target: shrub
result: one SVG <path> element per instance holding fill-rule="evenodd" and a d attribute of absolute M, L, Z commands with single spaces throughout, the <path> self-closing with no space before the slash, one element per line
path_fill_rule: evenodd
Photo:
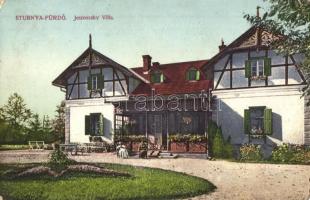
<path fill-rule="evenodd" d="M 210 120 L 208 123 L 208 131 L 207 129 L 208 135 L 208 141 L 210 145 L 212 145 L 214 137 L 215 137 L 218 127 L 216 123 Z"/>
<path fill-rule="evenodd" d="M 226 142 L 224 146 L 223 153 L 223 158 L 233 158 L 233 147 L 230 143 Z"/>
<path fill-rule="evenodd" d="M 66 169 L 68 165 L 76 163 L 76 161 L 69 159 L 66 154 L 59 149 L 60 148 L 57 148 L 51 153 L 50 158 L 47 164 L 47 166 L 56 171 L 60 171 Z"/>
<path fill-rule="evenodd" d="M 218 128 L 216 132 L 216 134 L 213 140 L 212 146 L 213 156 L 218 158 L 222 158 L 224 154 L 224 140 L 222 134 L 221 128 Z"/>
<path fill-rule="evenodd" d="M 272 161 L 283 163 L 294 163 L 309 164 L 310 162 L 310 149 L 305 147 L 306 146 L 300 145 L 287 144 L 283 144 L 281 145 L 276 147 L 272 152 L 272 153 L 271 157 Z"/>
<path fill-rule="evenodd" d="M 245 144 L 240 147 L 240 160 L 243 161 L 258 161 L 262 160 L 263 156 L 262 158 L 261 148 L 260 146 L 252 144 Z"/>
<path fill-rule="evenodd" d="M 211 144 L 212 150 L 212 155 L 217 158 L 232 158 L 233 156 L 233 147 L 230 143 L 230 135 L 227 140 L 226 142 L 223 137 L 221 128 L 216 128 L 216 132 L 214 137 L 212 140 L 212 146 Z"/>

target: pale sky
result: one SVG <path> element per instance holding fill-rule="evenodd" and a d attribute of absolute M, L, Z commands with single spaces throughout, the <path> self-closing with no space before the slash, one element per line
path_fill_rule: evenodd
<path fill-rule="evenodd" d="M 59 89 L 50 83 L 88 47 L 88 34 L 91 33 L 93 38 L 93 48 L 114 60 L 127 67 L 135 67 L 143 65 L 141 55 L 150 54 L 154 62 L 167 63 L 207 59 L 217 54 L 221 38 L 227 43 L 233 41 L 251 26 L 243 17 L 245 13 L 255 14 L 257 5 L 263 6 L 262 13 L 267 5 L 261 0 L 155 0 L 151 1 L 141 0 L 65 0 L 6 0 L 0 11 L 0 107 L 5 104 L 10 94 L 17 92 L 24 98 L 29 108 L 41 115 L 48 115 L 53 116 L 56 105 L 66 96 Z M 66 20 L 53 21 L 45 20 L 16 20 L 16 15 L 65 15 Z M 73 21 L 74 16 L 82 16 L 100 15 L 111 15 L 114 20 L 103 20 Z"/>

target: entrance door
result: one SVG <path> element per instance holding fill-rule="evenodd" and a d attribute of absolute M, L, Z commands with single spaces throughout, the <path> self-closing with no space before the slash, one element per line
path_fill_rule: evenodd
<path fill-rule="evenodd" d="M 157 143 L 160 145 L 162 145 L 162 116 L 160 115 L 154 115 L 154 130 L 155 138 L 157 139 Z"/>

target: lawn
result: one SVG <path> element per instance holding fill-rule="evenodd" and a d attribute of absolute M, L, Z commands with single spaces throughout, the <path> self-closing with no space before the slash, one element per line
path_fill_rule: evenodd
<path fill-rule="evenodd" d="M 99 175 L 90 175 L 78 173 L 70 174 L 60 178 L 53 178 L 43 176 L 13 180 L 4 175 L 7 170 L 19 170 L 30 166 L 14 165 L 0 165 L 0 195 L 4 196 L 4 199 L 25 200 L 43 199 L 48 200 L 62 200 L 67 199 L 73 200 L 77 199 L 89 200 L 112 199 L 165 199 L 186 198 L 203 194 L 213 191 L 216 186 L 204 179 L 176 172 L 165 170 L 114 164 L 99 164 L 103 167 L 117 171 L 130 173 L 131 177 L 107 177 Z"/>

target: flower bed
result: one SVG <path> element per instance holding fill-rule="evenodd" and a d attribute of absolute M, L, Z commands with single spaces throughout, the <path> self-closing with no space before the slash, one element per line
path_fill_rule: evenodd
<path fill-rule="evenodd" d="M 198 143 L 196 143 L 190 142 L 189 145 L 189 152 L 196 153 L 203 153 L 207 152 L 207 144 L 202 142 Z"/>
<path fill-rule="evenodd" d="M 145 136 L 140 134 L 141 135 L 133 135 L 135 134 L 131 135 L 123 136 L 123 137 L 118 139 L 117 142 L 121 142 L 124 146 L 125 145 L 127 149 L 133 152 L 137 152 L 139 151 L 139 147 L 142 142 L 146 142 L 147 140 Z"/>
<path fill-rule="evenodd" d="M 186 142 L 171 142 L 170 145 L 170 151 L 173 152 L 178 153 L 187 152 L 188 150 L 188 146 Z"/>
<path fill-rule="evenodd" d="M 184 152 L 203 153 L 207 152 L 207 140 L 205 136 L 201 135 L 188 135 L 174 134 L 169 137 L 170 147 L 170 151 L 175 152 L 181 153 Z"/>

